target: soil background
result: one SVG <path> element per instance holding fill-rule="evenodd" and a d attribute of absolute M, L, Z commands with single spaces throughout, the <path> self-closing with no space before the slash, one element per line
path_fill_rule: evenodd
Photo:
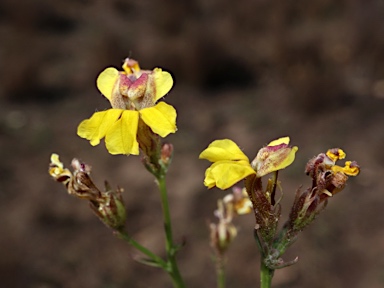
<path fill-rule="evenodd" d="M 112 156 L 107 153 L 103 143 L 94 148 L 76 135 L 77 124 L 95 111 L 109 108 L 109 104 L 95 88 L 95 78 L 107 66 L 120 67 L 124 58 L 129 57 L 139 60 L 142 68 L 161 67 L 174 75 L 175 85 L 165 100 L 178 110 L 178 132 L 166 139 L 175 145 L 174 161 L 169 173 L 168 182 L 175 239 L 187 242 L 178 259 L 188 287 L 215 287 L 215 272 L 208 240 L 207 222 L 212 221 L 217 199 L 226 195 L 217 189 L 207 190 L 203 185 L 204 172 L 210 163 L 198 159 L 199 154 L 213 139 L 232 138 L 251 159 L 264 144 L 286 134 L 299 149 L 295 163 L 280 174 L 284 191 L 283 220 L 287 216 L 296 188 L 310 186 L 310 179 L 302 173 L 307 160 L 329 148 L 338 147 L 346 150 L 348 160 L 355 160 L 361 165 L 361 175 L 350 180 L 345 190 L 333 198 L 324 212 L 300 237 L 285 256 L 288 261 L 299 255 L 299 264 L 275 272 L 273 286 L 278 288 L 301 287 L 384 287 L 384 200 L 381 182 L 384 171 L 384 2 L 380 0 L 247 1 L 209 0 L 188 1 L 58 0 L 1 0 L 0 5 L 0 275 L 1 287 L 66 288 L 172 287 L 168 276 L 154 268 L 143 266 L 135 261 L 139 254 L 117 238 L 93 215 L 86 202 L 69 196 L 61 185 L 52 181 L 47 173 L 50 153 L 57 152 L 67 167 L 74 156 L 91 165 L 93 178 L 100 187 L 104 180 L 124 188 L 124 199 L 128 212 L 127 227 L 133 237 L 161 255 L 164 247 L 159 196 L 154 181 L 141 164 L 139 157 Z M 253 214 L 235 220 L 240 233 L 228 252 L 227 287 L 258 287 L 259 254 L 252 236 L 254 221 Z"/>

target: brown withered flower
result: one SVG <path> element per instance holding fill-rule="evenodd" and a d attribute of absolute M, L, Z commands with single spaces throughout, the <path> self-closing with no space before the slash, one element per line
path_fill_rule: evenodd
<path fill-rule="evenodd" d="M 342 149 L 337 148 L 333 148 L 312 158 L 307 164 L 304 172 L 312 178 L 312 187 L 303 192 L 299 190 L 297 191 L 295 200 L 291 211 L 289 223 L 293 231 L 300 231 L 308 225 L 326 205 L 329 198 L 343 190 L 349 177 L 347 176 L 357 176 L 361 170 L 356 161 L 346 161 L 344 167 L 336 165 L 336 161 L 345 158 L 346 154 Z"/>
<path fill-rule="evenodd" d="M 116 230 L 119 230 L 123 228 L 126 220 L 126 212 L 121 193 L 123 190 L 119 188 L 113 191 L 107 182 L 105 182 L 105 191 L 100 191 L 94 183 L 90 176 L 91 167 L 75 158 L 72 160 L 71 165 L 73 169 L 73 173 L 64 167 L 57 154 L 51 154 L 51 162 L 49 166 L 49 173 L 53 179 L 63 184 L 66 188 L 68 193 L 82 199 L 88 200 L 91 208 L 100 219 L 104 223 L 109 227 Z"/>

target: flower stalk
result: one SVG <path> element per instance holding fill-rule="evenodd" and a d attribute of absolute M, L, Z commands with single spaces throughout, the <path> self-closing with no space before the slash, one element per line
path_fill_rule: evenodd
<path fill-rule="evenodd" d="M 265 258 L 261 257 L 260 270 L 260 287 L 263 288 L 269 288 L 271 287 L 272 279 L 274 274 L 274 270 L 269 268 L 265 263 L 264 259 Z"/>
<path fill-rule="evenodd" d="M 139 260 L 139 262 L 141 262 L 147 265 L 149 265 L 162 268 L 163 270 L 167 270 L 168 269 L 167 264 L 167 262 L 165 261 L 160 257 L 155 254 L 147 248 L 143 246 L 136 241 L 130 236 L 129 236 L 127 232 L 123 230 L 117 230 L 113 232 L 117 235 L 116 236 L 125 241 L 139 251 L 149 258 L 150 261 L 146 260 Z"/>
<path fill-rule="evenodd" d="M 225 267 L 225 259 L 224 259 L 218 255 L 216 258 L 216 266 L 217 284 L 217 288 L 225 288 L 226 286 Z"/>
<path fill-rule="evenodd" d="M 157 182 L 160 192 L 162 206 L 164 226 L 166 244 L 167 262 L 167 271 L 171 277 L 175 288 L 181 288 L 185 287 L 183 279 L 179 271 L 178 264 L 177 265 L 176 255 L 180 247 L 174 244 L 173 240 L 173 236 L 169 205 L 166 184 L 166 179 L 165 174 L 161 173 L 157 178 Z"/>

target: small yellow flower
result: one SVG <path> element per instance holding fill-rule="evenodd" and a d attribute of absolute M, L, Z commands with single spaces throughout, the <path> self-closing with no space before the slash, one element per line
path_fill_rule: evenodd
<path fill-rule="evenodd" d="M 205 176 L 204 185 L 210 188 L 215 186 L 223 190 L 227 189 L 236 183 L 250 175 L 256 174 L 256 177 L 261 177 L 272 172 L 283 169 L 291 164 L 294 160 L 297 147 L 289 147 L 289 137 L 285 137 L 273 141 L 259 151 L 251 166 L 248 158 L 232 140 L 226 139 L 213 141 L 200 155 L 199 158 L 208 160 L 214 163 L 206 170 Z"/>
<path fill-rule="evenodd" d="M 104 111 L 94 113 L 90 118 L 83 121 L 79 124 L 77 132 L 79 136 L 88 140 L 92 146 L 98 145 L 101 139 L 105 137 L 105 141 L 106 147 L 110 154 L 139 155 L 138 129 L 139 125 L 147 125 L 154 133 L 164 137 L 171 133 L 176 133 L 176 118 L 177 114 L 174 107 L 163 102 L 155 103 L 169 92 L 173 84 L 172 76 L 167 72 L 163 71 L 159 68 L 155 68 L 153 71 L 141 70 L 137 62 L 127 58 L 123 66 L 124 71 L 119 71 L 112 67 L 107 68 L 97 77 L 97 86 L 101 93 L 110 101 L 112 108 Z"/>

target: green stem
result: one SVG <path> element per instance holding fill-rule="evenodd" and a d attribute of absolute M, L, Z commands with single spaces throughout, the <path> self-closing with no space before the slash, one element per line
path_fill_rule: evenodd
<path fill-rule="evenodd" d="M 156 177 L 158 182 L 159 190 L 160 190 L 163 214 L 164 227 L 166 240 L 166 249 L 168 261 L 168 272 L 173 280 L 173 284 L 175 288 L 181 288 L 185 287 L 185 285 L 178 268 L 175 255 L 176 257 L 177 248 L 173 241 L 172 229 L 171 222 L 168 199 L 165 177 L 164 173 Z"/>
<path fill-rule="evenodd" d="M 273 248 L 279 252 L 279 257 L 283 255 L 286 251 L 296 240 L 298 235 L 298 231 L 292 231 L 289 226 L 290 225 L 286 224 L 282 228 L 278 236 L 275 240 L 273 246 Z"/>
<path fill-rule="evenodd" d="M 217 287 L 220 288 L 225 288 L 225 262 L 224 264 L 225 259 L 223 259 L 223 256 L 219 255 L 216 258 L 216 265 L 217 283 Z"/>
<path fill-rule="evenodd" d="M 255 239 L 258 246 L 260 252 L 262 256 L 263 258 L 264 256 L 266 253 L 266 252 L 262 244 L 262 241 L 261 243 L 256 227 L 254 230 L 254 239 Z"/>
<path fill-rule="evenodd" d="M 260 266 L 260 287 L 263 288 L 270 288 L 274 272 L 274 270 L 269 268 L 265 265 L 265 258 L 268 254 L 268 251 L 265 250 L 257 232 L 257 229 L 254 229 L 254 237 L 257 243 L 259 250 L 261 254 L 260 259 L 261 259 Z"/>
<path fill-rule="evenodd" d="M 264 257 L 261 257 L 260 276 L 260 287 L 263 288 L 270 288 L 274 272 L 274 270 L 267 267 L 264 262 Z"/>
<path fill-rule="evenodd" d="M 126 231 L 116 231 L 117 236 L 123 240 L 127 242 L 139 251 L 141 252 L 148 257 L 155 263 L 156 263 L 161 267 L 164 269 L 167 269 L 167 263 L 160 257 L 156 255 L 151 251 L 140 244 L 131 238 Z"/>

